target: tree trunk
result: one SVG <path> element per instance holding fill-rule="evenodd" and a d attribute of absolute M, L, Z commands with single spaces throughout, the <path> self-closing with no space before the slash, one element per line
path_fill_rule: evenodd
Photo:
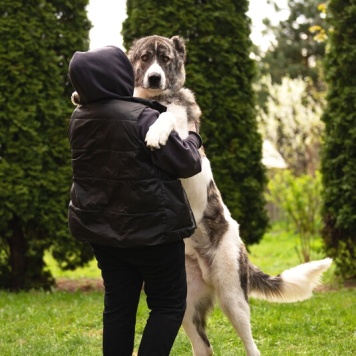
<path fill-rule="evenodd" d="M 10 287 L 12 291 L 17 291 L 23 288 L 25 283 L 25 279 L 27 263 L 26 253 L 27 251 L 27 243 L 20 225 L 19 226 L 18 220 L 15 216 L 10 225 L 13 233 L 11 238 L 8 239 L 8 243 L 10 252 L 10 256 L 9 260 L 11 268 L 11 278 Z"/>

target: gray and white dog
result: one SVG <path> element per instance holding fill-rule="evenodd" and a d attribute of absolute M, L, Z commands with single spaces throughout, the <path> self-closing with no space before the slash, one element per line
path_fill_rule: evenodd
<path fill-rule="evenodd" d="M 328 258 L 300 265 L 285 271 L 275 278 L 262 272 L 249 261 L 245 247 L 240 237 L 238 224 L 231 216 L 214 181 L 209 161 L 202 149 L 202 172 L 191 178 L 181 180 L 192 208 L 197 224 L 197 229 L 191 238 L 185 239 L 187 280 L 188 284 L 187 308 L 183 322 L 184 329 L 191 341 L 194 356 L 207 356 L 213 353 L 205 330 L 208 313 L 212 308 L 217 297 L 221 308 L 228 318 L 243 342 L 248 356 L 261 355 L 251 335 L 250 312 L 248 301 L 249 295 L 274 302 L 291 302 L 300 301 L 311 297 L 313 289 L 319 284 L 322 273 L 329 268 L 332 261 Z M 201 111 L 191 91 L 183 87 L 185 80 L 185 70 L 184 65 L 186 56 L 185 41 L 176 35 L 170 39 L 159 36 L 150 36 L 136 40 L 130 49 L 128 55 L 134 69 L 135 77 L 135 96 L 157 101 L 168 107 L 167 111 L 174 114 L 175 119 L 166 120 L 168 116 L 161 116 L 150 128 L 146 137 L 147 145 L 158 149 L 164 144 L 171 130 L 176 130 L 183 139 L 188 135 L 188 127 L 193 123 L 199 131 Z"/>
<path fill-rule="evenodd" d="M 197 229 L 191 238 L 185 239 L 186 268 L 188 288 L 187 307 L 183 322 L 183 327 L 191 342 L 194 356 L 210 356 L 213 352 L 206 333 L 207 317 L 217 298 L 222 310 L 226 315 L 244 344 L 248 356 L 257 356 L 261 354 L 252 338 L 248 297 L 252 296 L 274 302 L 292 302 L 304 300 L 311 297 L 313 289 L 320 283 L 322 273 L 328 269 L 332 261 L 328 258 L 303 264 L 285 271 L 276 277 L 271 277 L 261 271 L 249 261 L 245 247 L 239 235 L 239 225 L 231 216 L 214 181 L 210 163 L 202 148 L 202 172 L 191 178 L 181 180 L 189 200 L 197 225 Z M 189 127 L 194 126 L 199 132 L 201 111 L 195 100 L 194 94 L 188 89 L 183 87 L 185 80 L 185 69 L 184 65 L 186 56 L 185 41 L 176 35 L 170 39 L 158 36 L 149 36 L 135 41 L 129 51 L 128 56 L 133 66 L 135 75 L 135 96 L 158 101 L 167 107 L 167 113 L 163 113 L 150 128 L 146 137 L 146 144 L 152 148 L 158 149 L 165 144 L 171 131 L 176 130 L 182 138 L 187 137 Z M 72 99 L 74 104 L 80 103 L 77 94 L 73 92 Z"/>

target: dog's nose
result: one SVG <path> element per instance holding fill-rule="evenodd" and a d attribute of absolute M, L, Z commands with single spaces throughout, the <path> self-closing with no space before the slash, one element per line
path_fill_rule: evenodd
<path fill-rule="evenodd" d="M 153 73 L 148 76 L 149 85 L 152 88 L 158 88 L 160 86 L 161 78 L 161 74 L 157 73 Z"/>

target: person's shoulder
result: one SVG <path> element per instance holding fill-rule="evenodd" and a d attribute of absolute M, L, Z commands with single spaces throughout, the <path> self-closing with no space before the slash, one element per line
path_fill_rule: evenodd
<path fill-rule="evenodd" d="M 112 110 L 113 112 L 130 113 L 134 113 L 138 115 L 140 115 L 141 112 L 145 110 L 146 106 L 139 103 L 137 103 L 129 101 L 117 99 L 112 99 L 106 101 L 101 104 L 103 109 L 108 110 Z M 98 102 L 98 107 L 99 109 L 100 102 Z"/>

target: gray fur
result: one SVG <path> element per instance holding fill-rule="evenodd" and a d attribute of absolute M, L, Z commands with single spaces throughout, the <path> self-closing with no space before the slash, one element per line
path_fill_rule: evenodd
<path fill-rule="evenodd" d="M 148 38 L 142 38 L 135 41 L 128 53 L 128 57 L 133 65 L 135 73 L 135 87 L 147 87 L 143 82 L 144 74 L 147 68 L 155 61 L 165 70 L 167 81 L 167 86 L 171 91 L 170 95 L 174 96 L 183 87 L 185 80 L 185 72 L 184 68 L 185 56 L 185 49 L 184 40 L 176 35 L 170 40 L 164 37 L 158 36 L 151 36 Z"/>
<path fill-rule="evenodd" d="M 201 338 L 208 347 L 210 347 L 210 343 L 206 334 L 207 316 L 210 310 L 212 310 L 214 302 L 213 298 L 209 297 L 204 297 L 206 298 L 201 299 L 197 305 L 195 307 L 195 312 L 193 316 L 193 322 L 196 327 L 199 334 Z"/>
<path fill-rule="evenodd" d="M 183 87 L 185 80 L 185 69 L 184 64 L 186 57 L 185 42 L 182 38 L 175 36 L 170 39 L 159 36 L 149 36 L 135 41 L 129 51 L 128 56 L 134 68 L 135 74 L 135 87 L 152 90 L 149 95 L 149 99 L 158 101 L 166 105 L 173 104 L 186 108 L 188 122 L 195 122 L 197 130 L 199 132 L 201 111 L 195 100 L 194 95 L 190 90 Z M 155 62 L 160 65 L 165 75 L 165 87 L 158 91 L 154 91 L 158 87 L 149 84 L 144 82 L 145 74 L 149 67 Z M 164 60 L 167 56 L 168 61 Z M 160 80 L 159 84 L 163 84 Z"/>
<path fill-rule="evenodd" d="M 278 296 L 283 296 L 283 279 L 279 275 L 274 277 L 264 273 L 259 269 L 251 263 L 249 262 L 250 277 L 249 282 L 249 289 L 251 292 L 258 291 L 267 297 Z"/>
<path fill-rule="evenodd" d="M 250 267 L 247 252 L 244 246 L 242 245 L 241 247 L 239 256 L 238 261 L 239 268 L 240 284 L 244 294 L 245 299 L 248 303 L 249 288 L 250 280 L 249 281 L 250 276 L 249 271 Z"/>
<path fill-rule="evenodd" d="M 202 223 L 204 227 L 209 238 L 213 248 L 216 249 L 220 243 L 228 228 L 228 223 L 225 218 L 224 214 L 224 210 L 220 194 L 213 180 L 212 180 L 207 188 L 208 192 L 208 199 L 206 208 L 203 216 Z"/>

